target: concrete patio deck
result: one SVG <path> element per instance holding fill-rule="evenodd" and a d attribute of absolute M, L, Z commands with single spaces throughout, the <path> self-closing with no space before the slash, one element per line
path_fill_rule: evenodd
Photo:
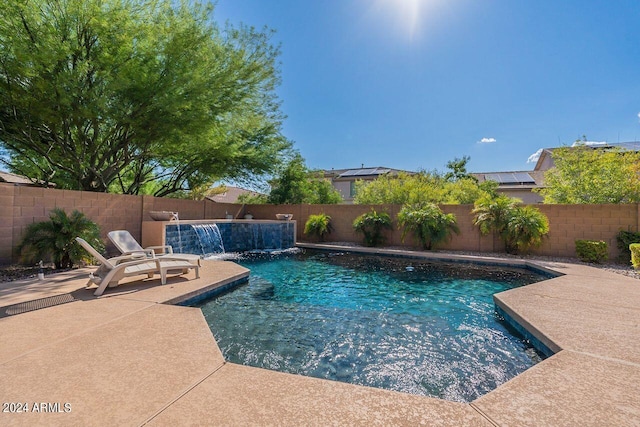
<path fill-rule="evenodd" d="M 208 290 L 246 278 L 249 271 L 231 262 L 204 261 L 198 281 L 192 275 L 170 277 L 166 286 L 160 286 L 159 278 L 126 283 L 97 298 L 84 287 L 88 270 L 64 273 L 41 282 L 30 280 L 0 284 L 0 307 L 53 295 L 71 293 L 76 301 L 0 319 L 0 396 L 3 404 L 0 425 L 362 425 L 599 426 L 603 425 L 640 426 L 640 281 L 585 266 L 550 262 L 535 262 L 539 266 L 561 272 L 564 276 L 498 294 L 495 302 L 541 341 L 559 352 L 470 404 L 464 404 L 247 367 L 225 362 L 199 309 L 170 305 Z M 12 412 L 26 403 L 29 412 Z"/>

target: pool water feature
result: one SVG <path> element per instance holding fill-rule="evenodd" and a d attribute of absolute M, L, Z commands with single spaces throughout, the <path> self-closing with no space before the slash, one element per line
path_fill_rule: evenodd
<path fill-rule="evenodd" d="M 174 252 L 196 254 L 206 257 L 226 252 L 237 253 L 248 251 L 263 251 L 285 250 L 295 247 L 295 221 L 234 220 L 207 220 L 205 221 L 190 221 L 168 222 L 164 224 L 164 244 L 172 246 Z"/>
<path fill-rule="evenodd" d="M 192 227 L 195 232 L 197 239 L 201 249 L 201 253 L 205 255 L 208 254 L 225 253 L 224 245 L 220 231 L 217 224 L 193 224 Z"/>
<path fill-rule="evenodd" d="M 238 262 L 251 270 L 250 283 L 200 305 L 226 360 L 240 364 L 469 403 L 540 361 L 542 357 L 522 339 L 514 336 L 496 314 L 492 298 L 495 293 L 549 278 L 528 270 L 457 263 L 433 263 L 420 260 L 331 253 L 306 253 L 271 257 L 266 255 L 245 257 Z"/>

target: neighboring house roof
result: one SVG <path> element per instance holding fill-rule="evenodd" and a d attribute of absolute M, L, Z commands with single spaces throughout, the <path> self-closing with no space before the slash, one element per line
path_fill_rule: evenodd
<path fill-rule="evenodd" d="M 401 170 L 379 166 L 380 167 L 365 168 L 337 169 L 325 170 L 324 173 L 325 178 L 331 178 L 335 180 L 345 180 L 368 179 L 374 179 L 382 175 L 385 175 L 390 173 L 396 175 L 402 172 L 412 174 L 415 172 Z"/>
<path fill-rule="evenodd" d="M 10 172 L 0 171 L 0 182 L 8 183 L 16 185 L 41 186 L 45 183 L 42 181 L 38 181 L 38 183 L 34 183 L 30 178 L 24 176 L 11 173 Z M 55 184 L 49 182 L 48 187 L 55 187 Z"/>
<path fill-rule="evenodd" d="M 478 179 L 479 182 L 489 181 L 490 180 L 498 182 L 499 187 L 522 186 L 527 187 L 537 187 L 543 185 L 544 171 L 508 171 L 506 172 L 493 172 L 471 173 L 471 175 Z"/>
<path fill-rule="evenodd" d="M 497 191 L 510 197 L 514 197 L 521 200 L 525 203 L 533 204 L 542 202 L 542 197 L 533 190 L 544 187 L 544 171 L 507 171 L 504 172 L 471 173 L 471 175 L 478 179 L 478 182 L 494 181 L 498 183 Z"/>
<path fill-rule="evenodd" d="M 581 145 L 589 148 L 596 149 L 619 148 L 625 150 L 640 151 L 640 141 L 630 141 L 632 142 L 610 143 L 603 142 L 603 143 Z M 539 157 L 534 168 L 535 171 L 542 171 L 550 169 L 554 164 L 552 157 L 552 151 L 558 148 L 544 148 Z"/>
<path fill-rule="evenodd" d="M 29 179 L 23 176 L 17 175 L 12 173 L 1 171 L 0 172 L 0 182 L 4 182 L 8 183 L 28 185 L 33 184 L 33 182 Z"/>
<path fill-rule="evenodd" d="M 237 203 L 240 195 L 249 193 L 253 196 L 257 196 L 261 193 L 237 187 L 229 186 L 225 186 L 226 190 L 225 192 L 211 196 L 207 196 L 207 199 L 217 203 Z"/>

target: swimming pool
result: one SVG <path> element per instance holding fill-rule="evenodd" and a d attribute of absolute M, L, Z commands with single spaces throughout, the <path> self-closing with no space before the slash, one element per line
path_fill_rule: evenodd
<path fill-rule="evenodd" d="M 549 278 L 529 270 L 456 263 L 427 262 L 422 260 L 307 251 L 300 254 L 245 256 L 238 262 L 251 270 L 250 283 L 200 305 L 226 360 L 240 364 L 469 403 L 540 361 L 541 357 L 527 342 L 511 333 L 495 312 L 492 294 Z"/>

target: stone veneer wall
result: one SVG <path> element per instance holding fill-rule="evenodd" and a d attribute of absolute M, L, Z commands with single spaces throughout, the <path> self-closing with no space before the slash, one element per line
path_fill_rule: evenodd
<path fill-rule="evenodd" d="M 293 221 L 266 222 L 260 221 L 232 221 L 222 220 L 216 223 L 220 232 L 220 236 L 224 244 L 225 252 L 242 252 L 251 250 L 286 249 L 295 246 L 295 226 Z M 174 252 L 193 253 L 203 255 L 198 243 L 196 234 L 191 224 L 179 224 L 180 234 L 178 232 L 178 223 L 166 223 L 165 244 L 172 246 Z M 211 220 L 205 223 L 213 223 Z M 180 241 L 183 246 L 180 248 Z"/>
<path fill-rule="evenodd" d="M 108 231 L 116 229 L 128 229 L 136 239 L 141 240 L 142 221 L 151 221 L 148 212 L 154 210 L 178 211 L 182 220 L 191 220 L 224 218 L 227 213 L 241 219 L 247 212 L 253 214 L 255 219 L 275 219 L 275 213 L 292 213 L 297 221 L 297 239 L 301 241 L 309 240 L 303 235 L 304 225 L 309 215 L 324 212 L 333 218 L 334 232 L 327 238 L 332 241 L 361 242 L 362 238 L 354 233 L 351 225 L 355 217 L 370 210 L 371 206 L 349 205 L 287 205 L 283 206 L 218 204 L 214 202 L 98 193 L 40 188 L 0 183 L 0 265 L 18 261 L 18 255 L 15 250 L 27 224 L 48 219 L 49 211 L 57 206 L 69 212 L 77 208 L 99 224 L 105 237 Z M 622 205 L 535 205 L 549 217 L 551 232 L 541 247 L 531 252 L 538 254 L 553 256 L 575 256 L 575 239 L 603 240 L 609 244 L 609 253 L 612 258 L 618 255 L 615 237 L 619 230 L 638 231 L 640 204 Z M 456 214 L 461 233 L 439 249 L 488 252 L 502 251 L 501 242 L 489 236 L 481 236 L 473 225 L 470 205 L 447 205 L 442 207 L 445 212 Z M 416 246 L 409 236 L 403 244 L 399 229 L 388 234 L 388 244 L 395 246 Z M 378 211 L 387 211 L 394 219 L 400 207 L 394 205 L 374 206 Z M 108 252 L 113 253 L 114 249 L 108 246 Z"/>

